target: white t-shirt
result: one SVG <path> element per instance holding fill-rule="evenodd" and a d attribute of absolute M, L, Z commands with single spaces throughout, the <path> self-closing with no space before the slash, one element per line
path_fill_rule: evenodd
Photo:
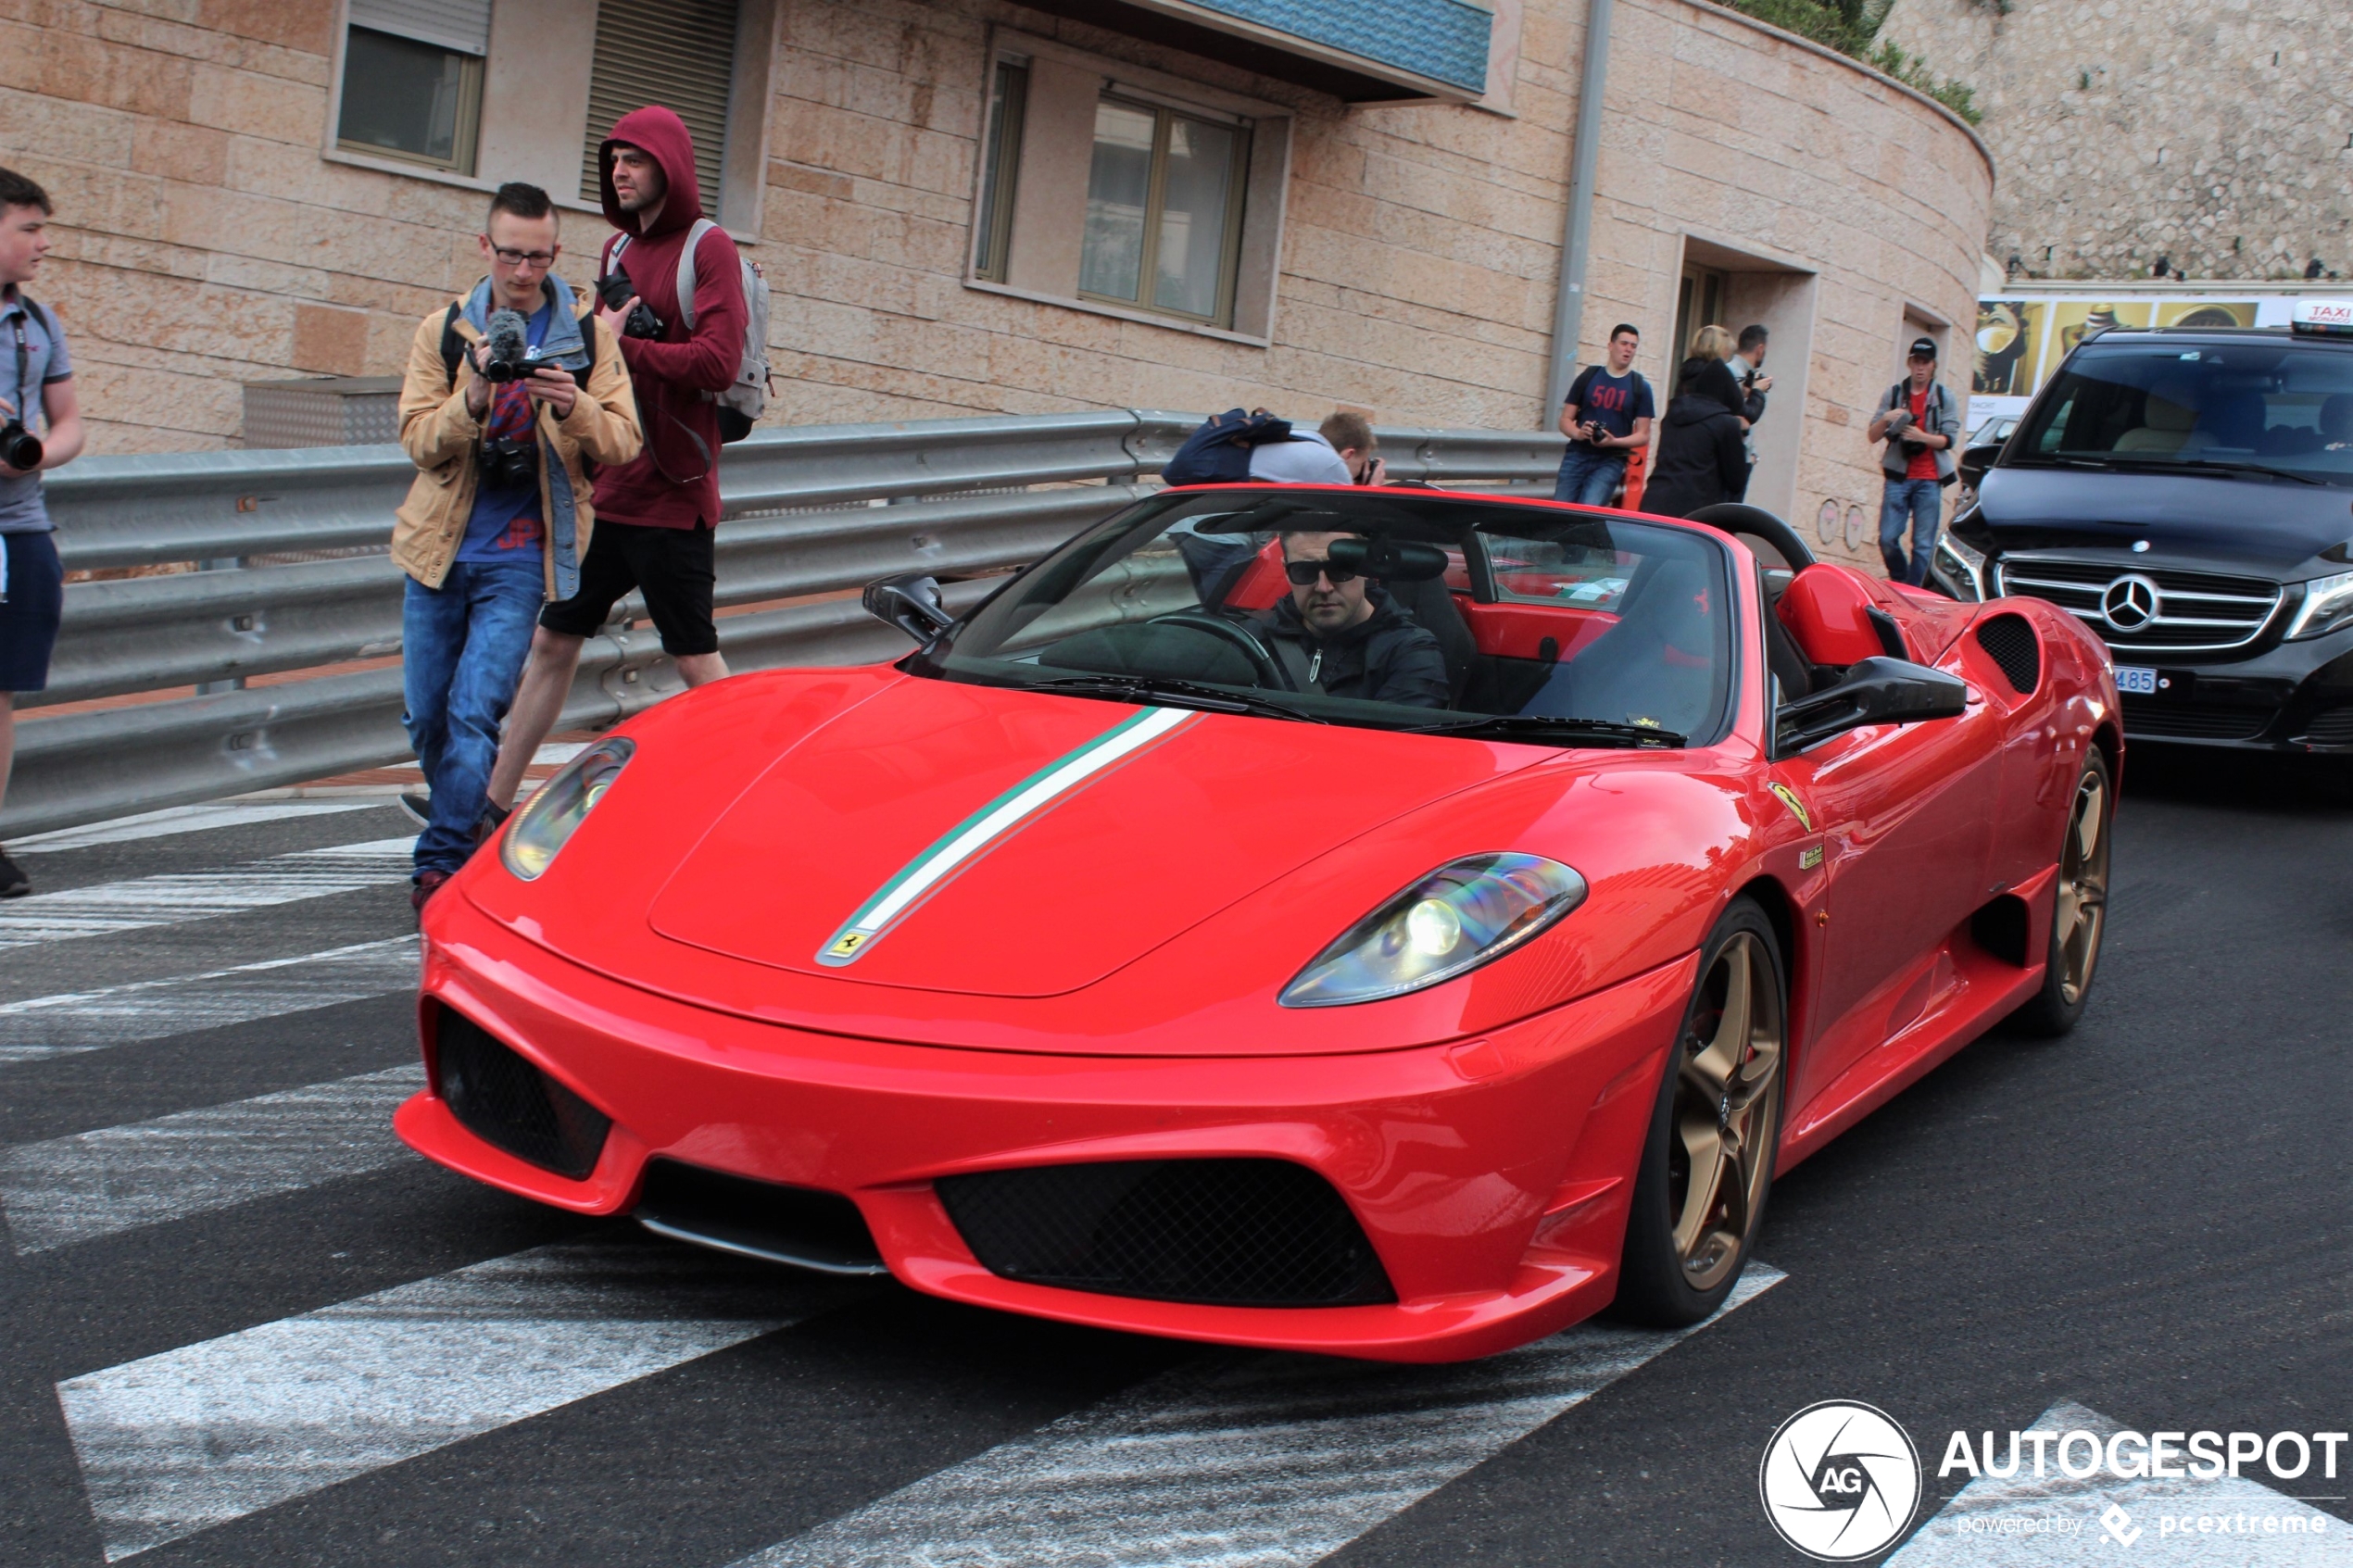
<path fill-rule="evenodd" d="M 1252 480 L 1274 483 L 1351 484 L 1353 481 L 1344 461 L 1320 433 L 1295 429 L 1290 441 L 1259 445 L 1252 448 L 1249 472 Z"/>

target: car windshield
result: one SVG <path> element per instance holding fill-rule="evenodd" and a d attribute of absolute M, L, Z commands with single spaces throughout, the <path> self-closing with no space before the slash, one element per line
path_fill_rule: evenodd
<path fill-rule="evenodd" d="M 2181 470 L 2262 483 L 2288 482 L 2353 485 L 2353 345 L 2296 342 L 2246 343 L 2182 337 L 2095 344 L 2079 352 L 2036 403 L 2021 438 L 2008 444 L 2006 464 Z"/>
<path fill-rule="evenodd" d="M 1333 490 L 1227 489 L 1156 496 L 1086 532 L 1006 586 L 908 666 L 932 678 L 1055 691 L 1070 696 L 1252 713 L 1284 720 L 1576 746 L 1668 746 L 1710 742 L 1727 727 L 1733 672 L 1729 553 L 1703 533 L 1596 514 L 1402 489 Z"/>

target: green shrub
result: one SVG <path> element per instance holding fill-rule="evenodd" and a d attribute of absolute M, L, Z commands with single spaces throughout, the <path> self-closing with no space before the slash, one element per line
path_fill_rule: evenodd
<path fill-rule="evenodd" d="M 1939 102 L 1972 126 L 1981 122 L 1983 113 L 1974 103 L 1972 88 L 1956 79 L 1936 79 L 1923 60 L 1878 37 L 1894 0 L 1722 0 L 1731 7 L 1847 55 Z"/>

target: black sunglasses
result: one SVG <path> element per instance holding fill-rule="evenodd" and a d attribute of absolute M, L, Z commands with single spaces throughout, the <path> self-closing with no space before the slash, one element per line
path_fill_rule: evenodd
<path fill-rule="evenodd" d="M 1287 560 L 1285 564 L 1286 574 L 1290 583 L 1299 586 L 1313 586 L 1321 575 L 1336 586 L 1353 581 L 1359 575 L 1355 571 L 1336 568 L 1327 560 L 1311 559 L 1307 560 Z"/>

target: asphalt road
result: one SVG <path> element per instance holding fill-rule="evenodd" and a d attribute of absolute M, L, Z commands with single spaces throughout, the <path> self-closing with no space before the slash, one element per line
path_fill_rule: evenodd
<path fill-rule="evenodd" d="M 2042 1542 L 1960 1535 L 1962 1476 L 1934 1474 L 1949 1432 L 2022 1429 L 2068 1403 L 2128 1428 L 2314 1432 L 2353 1425 L 2353 1241 L 2348 1241 L 2353 776 L 2141 750 L 2127 764 L 2109 943 L 2086 1024 L 2059 1043 L 1990 1035 L 1778 1185 L 1746 1299 L 1680 1340 L 1585 1328 L 1502 1361 L 1429 1373 L 1217 1351 L 1044 1324 L 950 1306 L 889 1285 L 843 1286 L 651 1240 L 626 1224 L 582 1222 L 477 1187 L 406 1154 L 383 1123 L 413 1083 L 399 817 L 387 808 L 218 812 L 21 851 L 42 896 L 0 908 L 0 1199 L 8 1222 L 0 1376 L 0 1562 L 662 1565 L 932 1563 L 1751 1564 L 1803 1562 L 1769 1532 L 1756 1496 L 1760 1452 L 1783 1418 L 1820 1399 L 1867 1400 L 1904 1424 L 1930 1467 L 1919 1521 L 1896 1562 L 2353 1562 L 2353 1482 L 2277 1481 L 2341 1532 L 2287 1545 L 2237 1539 Z M 2098 1498 L 2043 1499 L 2085 1520 Z"/>

